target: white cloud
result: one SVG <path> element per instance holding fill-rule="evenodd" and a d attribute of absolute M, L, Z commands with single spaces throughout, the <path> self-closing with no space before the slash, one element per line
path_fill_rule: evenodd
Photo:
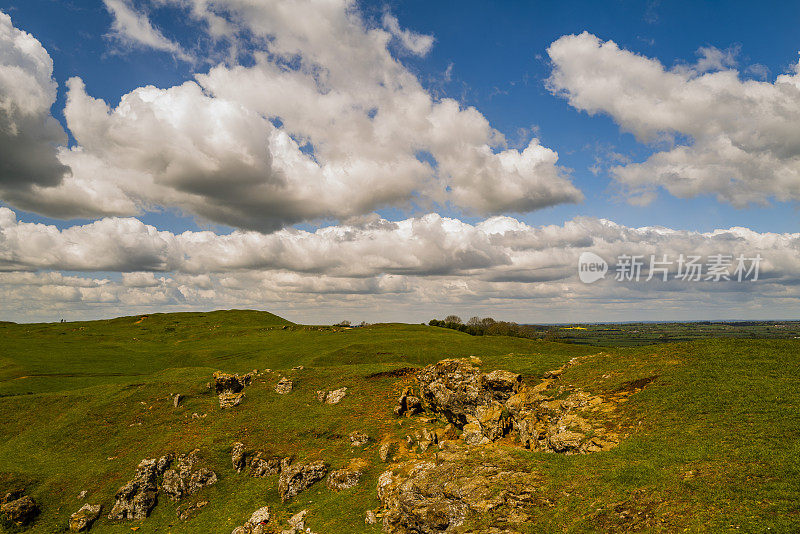
<path fill-rule="evenodd" d="M 416 33 L 410 30 L 401 28 L 396 17 L 387 12 L 384 15 L 382 20 L 384 28 L 397 38 L 404 48 L 410 52 L 418 56 L 426 56 L 430 51 L 434 42 L 433 36 Z"/>
<path fill-rule="evenodd" d="M 170 88 L 140 87 L 123 96 L 116 108 L 90 96 L 79 78 L 69 80 L 65 118 L 78 146 L 59 149 L 58 157 L 73 173 L 64 182 L 33 187 L 23 203 L 26 209 L 57 217 L 125 216 L 160 207 L 174 207 L 200 218 L 240 228 L 271 231 L 300 222 L 361 216 L 385 207 L 410 208 L 449 205 L 475 215 L 530 211 L 564 202 L 578 202 L 583 198 L 558 165 L 558 154 L 533 139 L 524 150 L 506 149 L 504 139 L 475 107 L 464 108 L 452 99 L 434 99 L 388 49 L 392 34 L 382 29 L 368 27 L 352 2 L 257 2 L 249 0 L 159 0 L 189 11 L 192 17 L 208 22 L 212 37 L 249 35 L 256 49 L 253 66 L 220 65 L 184 84 Z M 108 1 L 117 15 L 118 32 L 140 36 L 137 41 L 166 49 L 172 47 L 149 33 L 150 24 L 120 0 Z M 421 52 L 423 37 L 402 33 Z M 222 16 L 227 24 L 213 23 Z"/>
<path fill-rule="evenodd" d="M 35 186 L 55 186 L 69 170 L 56 158 L 56 147 L 66 142 L 66 135 L 60 125 L 50 114 L 50 108 L 56 99 L 57 85 L 53 77 L 53 64 L 50 57 L 38 41 L 31 35 L 14 27 L 11 18 L 6 14 L 0 11 L 0 196 L 25 208 L 31 201 L 31 188 Z"/>
<path fill-rule="evenodd" d="M 179 44 L 167 38 L 156 28 L 152 24 L 146 14 L 135 10 L 127 0 L 103 0 L 105 7 L 112 16 L 112 35 L 124 43 L 136 46 L 167 52 L 184 61 L 192 61 L 191 57 L 183 50 Z"/>
<path fill-rule="evenodd" d="M 772 82 L 743 79 L 738 71 L 733 69 L 735 52 L 701 48 L 698 65 L 667 68 L 658 61 L 621 49 L 612 41 L 603 41 L 585 32 L 559 38 L 547 49 L 554 66 L 548 85 L 554 93 L 564 97 L 575 108 L 590 113 L 607 113 L 626 131 L 632 132 L 641 142 L 668 141 L 678 146 L 656 152 L 647 161 L 612 167 L 612 176 L 640 201 L 652 199 L 656 188 L 661 186 L 677 197 L 683 198 L 714 193 L 720 200 L 742 207 L 752 203 L 765 204 L 772 198 L 782 201 L 800 201 L 800 69 L 800 64 L 790 73 L 779 76 Z M 684 145 L 679 136 L 691 138 Z"/>
<path fill-rule="evenodd" d="M 564 224 L 534 227 L 510 217 L 494 217 L 472 224 L 434 214 L 393 222 L 371 217 L 352 224 L 326 227 L 315 231 L 283 230 L 268 235 L 240 230 L 223 236 L 210 232 L 162 232 L 137 220 L 110 218 L 61 230 L 52 226 L 18 222 L 13 211 L 0 207 L 0 272 L 0 317 L 42 317 L 65 306 L 84 317 L 137 312 L 230 307 L 254 307 L 289 313 L 292 318 L 318 321 L 328 319 L 324 308 L 353 310 L 386 320 L 417 320 L 453 308 L 489 314 L 508 313 L 507 318 L 518 320 L 606 320 L 638 316 L 648 309 L 651 318 L 681 318 L 680 314 L 693 309 L 695 318 L 746 313 L 757 308 L 773 317 L 792 315 L 800 301 L 800 233 L 760 233 L 740 227 L 701 233 L 657 227 L 629 228 L 603 219 L 579 218 Z M 622 283 L 613 280 L 615 259 L 622 254 L 642 255 L 646 264 L 651 254 L 676 260 L 680 254 L 707 257 L 714 254 L 762 255 L 758 282 L 685 282 L 678 280 Z M 583 251 L 593 251 L 613 264 L 606 280 L 590 285 L 581 284 L 577 276 L 577 259 Z M 67 271 L 122 272 L 121 278 L 89 278 L 59 273 Z"/>

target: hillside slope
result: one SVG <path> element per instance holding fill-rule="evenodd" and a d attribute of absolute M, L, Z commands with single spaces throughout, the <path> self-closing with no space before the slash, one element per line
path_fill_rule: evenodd
<path fill-rule="evenodd" d="M 91 532 L 162 532 L 227 534 L 259 508 L 269 504 L 276 522 L 308 508 L 307 524 L 317 533 L 380 532 L 380 525 L 364 525 L 366 510 L 381 511 L 376 492 L 377 477 L 388 467 L 378 458 L 381 439 L 401 439 L 428 424 L 422 417 L 396 418 L 391 411 L 401 390 L 414 381 L 408 371 L 447 358 L 480 357 L 482 370 L 506 369 L 523 374 L 525 383 L 536 384 L 544 373 L 582 355 L 581 364 L 568 367 L 557 383 L 565 393 L 576 387 L 594 394 L 618 393 L 643 378 L 648 384 L 616 409 L 626 433 L 619 446 L 607 452 L 571 456 L 524 450 L 508 439 L 487 447 L 504 453 L 517 468 L 536 475 L 537 505 L 532 508 L 529 532 L 662 531 L 688 530 L 788 531 L 800 529 L 800 418 L 800 340 L 707 341 L 636 348 L 599 348 L 502 337 L 475 337 L 435 327 L 390 324 L 351 329 L 294 325 L 264 312 L 231 311 L 200 314 L 161 314 L 82 323 L 24 325 L 0 324 L 0 436 L 0 494 L 21 488 L 38 502 L 42 511 L 26 532 L 47 533 L 65 531 L 70 515 L 87 502 L 103 504 L 103 513 Z M 209 503 L 186 520 L 177 518 L 176 504 L 162 496 L 147 520 L 114 522 L 106 518 L 118 489 L 130 479 L 141 459 L 189 452 L 197 447 L 219 481 L 181 504 L 203 500 Z M 279 497 L 276 474 L 256 479 L 231 468 L 231 450 L 233 442 L 299 461 L 324 460 L 334 470 L 358 457 L 369 462 L 364 477 L 354 488 L 337 492 L 319 482 L 285 504 Z M 224 411 L 208 385 L 215 371 L 243 373 L 259 369 L 241 405 Z M 335 406 L 316 401 L 315 392 L 347 387 L 347 395 Z M 351 447 L 347 435 L 357 430 L 374 438 L 363 447 Z M 294 387 L 289 394 L 277 394 L 274 388 L 281 376 L 292 379 Z M 490 527 L 467 521 L 460 531 L 485 531 Z M 16 532 L 19 528 L 5 522 L 0 531 Z M 173 403 L 175 393 L 185 396 L 176 408 Z"/>

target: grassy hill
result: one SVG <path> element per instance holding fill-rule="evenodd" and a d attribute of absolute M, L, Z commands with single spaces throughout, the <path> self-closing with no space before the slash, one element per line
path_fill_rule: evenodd
<path fill-rule="evenodd" d="M 604 348 L 495 336 L 476 337 L 445 329 L 420 325 L 384 324 L 352 329 L 295 325 L 267 312 L 224 311 L 207 313 L 158 314 L 79 323 L 35 324 L 0 324 L 0 494 L 23 486 L 43 510 L 27 533 L 63 532 L 71 515 L 86 501 L 104 504 L 104 513 L 91 532 L 154 532 L 227 534 L 258 508 L 268 504 L 280 518 L 307 507 L 310 527 L 320 533 L 380 532 L 380 526 L 364 526 L 364 511 L 377 508 L 376 480 L 386 466 L 379 461 L 376 443 L 352 450 L 345 436 L 356 429 L 379 439 L 384 435 L 404 436 L 420 423 L 412 419 L 399 422 L 392 414 L 395 398 L 412 377 L 389 371 L 419 367 L 445 358 L 479 356 L 484 370 L 509 369 L 531 381 L 577 356 L 595 354 L 584 363 L 569 368 L 560 380 L 595 393 L 613 392 L 633 380 L 658 377 L 619 409 L 629 423 L 629 436 L 613 451 L 572 456 L 526 451 L 505 443 L 523 468 L 540 474 L 540 493 L 548 504 L 537 511 L 529 532 L 576 532 L 654 530 L 789 532 L 800 529 L 800 340 L 710 340 L 632 348 Z M 173 502 L 163 498 L 144 522 L 111 522 L 105 519 L 117 489 L 130 479 L 140 459 L 200 448 L 219 476 L 219 483 L 201 492 L 209 504 L 189 521 L 178 520 Z M 287 504 L 279 501 L 276 476 L 255 479 L 233 471 L 230 461 L 231 444 L 236 441 L 280 455 L 306 460 L 324 459 L 335 469 L 359 455 L 373 463 L 357 487 L 336 494 L 320 482 Z M 255 368 L 266 372 L 246 389 L 246 400 L 233 410 L 220 410 L 217 398 L 206 386 L 215 370 L 243 373 Z M 319 404 L 313 392 L 348 386 L 348 396 L 338 405 Z M 294 392 L 281 396 L 272 389 L 281 376 L 293 378 Z M 171 402 L 175 392 L 187 396 L 176 409 Z M 17 528 L 5 523 L 0 532 L 16 532 Z"/>

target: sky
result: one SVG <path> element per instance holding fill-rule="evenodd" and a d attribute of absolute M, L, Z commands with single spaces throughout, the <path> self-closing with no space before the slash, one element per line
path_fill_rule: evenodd
<path fill-rule="evenodd" d="M 266 309 L 298 322 L 423 321 L 453 313 L 524 322 L 591 322 L 639 320 L 800 319 L 800 45 L 795 37 L 800 7 L 791 3 L 615 1 L 601 2 L 394 2 L 226 0 L 0 0 L 0 319 L 23 322 L 91 319 L 152 312 L 243 308 Z M 579 274 L 579 259 L 588 251 L 607 264 L 605 276 L 588 284 Z M 686 275 L 685 262 L 695 256 L 700 279 Z"/>

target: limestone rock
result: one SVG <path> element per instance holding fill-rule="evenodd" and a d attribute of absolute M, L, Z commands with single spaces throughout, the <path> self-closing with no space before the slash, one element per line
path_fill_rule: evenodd
<path fill-rule="evenodd" d="M 170 463 L 170 457 L 166 456 L 160 460 L 154 459 L 145 459 L 138 465 L 133 478 L 118 490 L 115 496 L 115 503 L 110 512 L 108 518 L 112 520 L 136 520 L 146 518 L 156 503 L 158 488 L 158 478 Z"/>
<path fill-rule="evenodd" d="M 287 394 L 291 392 L 293 388 L 293 381 L 283 376 L 278 382 L 275 387 L 276 393 L 281 394 Z"/>
<path fill-rule="evenodd" d="M 358 447 L 362 446 L 366 444 L 370 441 L 370 437 L 366 434 L 362 432 L 358 431 L 353 431 L 348 436 L 351 446 Z"/>
<path fill-rule="evenodd" d="M 161 489 L 174 501 L 178 501 L 187 496 L 193 495 L 203 488 L 217 483 L 217 473 L 206 467 L 197 467 L 201 460 L 199 450 L 195 449 L 189 453 L 178 457 L 173 468 L 165 471 Z"/>
<path fill-rule="evenodd" d="M 367 510 L 365 517 L 365 524 L 372 525 L 373 525 L 377 523 L 377 519 L 375 513 L 371 510 Z"/>
<path fill-rule="evenodd" d="M 0 506 L 0 513 L 9 521 L 18 526 L 23 526 L 31 523 L 39 512 L 38 504 L 29 496 L 24 496 L 12 499 L 10 495 L 8 500 Z"/>
<path fill-rule="evenodd" d="M 245 467 L 246 465 L 245 451 L 245 447 L 243 443 L 239 442 L 235 442 L 232 446 L 231 458 L 233 469 L 240 473 Z"/>
<path fill-rule="evenodd" d="M 231 534 L 267 534 L 267 524 L 270 518 L 270 511 L 268 506 L 265 506 L 255 511 L 251 516 L 249 520 L 244 523 L 244 525 L 235 528 Z M 271 529 L 269 532 L 273 532 Z"/>
<path fill-rule="evenodd" d="M 178 407 L 183 398 L 183 395 L 179 394 L 175 394 L 173 398 L 173 405 L 176 409 Z"/>
<path fill-rule="evenodd" d="M 220 408 L 225 409 L 234 407 L 239 405 L 243 400 L 245 396 L 244 391 L 239 393 L 220 393 L 218 397 L 220 404 Z"/>
<path fill-rule="evenodd" d="M 277 456 L 271 456 L 259 451 L 257 451 L 249 462 L 249 475 L 252 477 L 264 477 L 277 474 L 281 471 L 282 459 Z"/>
<path fill-rule="evenodd" d="M 292 498 L 318 481 L 324 478 L 328 470 L 326 464 L 320 460 L 310 463 L 305 463 L 292 465 L 282 470 L 279 480 L 279 485 L 278 487 L 281 498 L 284 502 Z"/>
<path fill-rule="evenodd" d="M 87 503 L 70 516 L 69 525 L 70 531 L 79 532 L 90 530 L 92 524 L 100 515 L 102 507 L 101 505 L 91 505 Z"/>
<path fill-rule="evenodd" d="M 199 510 L 209 504 L 208 501 L 203 500 L 184 506 L 179 506 L 177 510 L 177 514 L 180 520 L 184 521 L 190 518 Z"/>
<path fill-rule="evenodd" d="M 392 458 L 397 449 L 397 443 L 393 441 L 387 440 L 382 443 L 379 450 L 379 456 L 381 461 L 385 463 L 391 461 Z"/>
<path fill-rule="evenodd" d="M 332 391 L 329 391 L 325 400 L 326 404 L 337 404 L 346 396 L 347 390 L 346 386 Z"/>
<path fill-rule="evenodd" d="M 328 476 L 326 482 L 328 488 L 338 491 L 351 488 L 357 485 L 363 475 L 365 470 L 368 466 L 368 461 L 361 459 L 353 459 L 347 467 L 342 469 L 331 471 Z"/>
<path fill-rule="evenodd" d="M 517 393 L 522 385 L 522 379 L 521 375 L 505 370 L 495 370 L 483 376 L 483 387 L 492 392 L 492 397 L 499 402 L 505 402 L 508 398 Z"/>
<path fill-rule="evenodd" d="M 214 387 L 217 394 L 224 393 L 237 393 L 243 390 L 250 383 L 251 375 L 246 375 L 240 376 L 236 374 L 230 374 L 217 371 L 213 374 L 214 382 Z"/>
<path fill-rule="evenodd" d="M 398 399 L 397 404 L 394 409 L 395 415 L 409 417 L 417 414 L 423 411 L 423 407 L 420 398 L 414 395 L 412 388 L 407 387 Z"/>
<path fill-rule="evenodd" d="M 315 394 L 316 397 L 319 402 L 324 403 L 327 397 L 328 393 L 327 391 L 321 390 L 317 390 Z"/>

